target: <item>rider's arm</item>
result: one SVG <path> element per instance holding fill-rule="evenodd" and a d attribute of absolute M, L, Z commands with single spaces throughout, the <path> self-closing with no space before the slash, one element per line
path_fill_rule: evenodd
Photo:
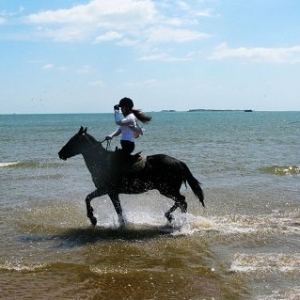
<path fill-rule="evenodd" d="M 115 121 L 117 125 L 121 125 L 130 126 L 134 125 L 135 121 L 134 123 L 134 118 L 131 117 L 133 116 L 128 115 L 127 117 L 123 118 L 121 112 L 120 114 L 119 110 L 115 110 Z"/>
<path fill-rule="evenodd" d="M 114 132 L 109 135 L 107 136 L 111 138 L 112 138 L 121 134 L 121 130 L 119 126 Z"/>
<path fill-rule="evenodd" d="M 136 118 L 131 114 L 124 118 L 122 118 L 122 116 L 117 109 L 116 111 L 115 109 L 115 120 L 116 124 L 130 127 L 132 131 L 138 135 L 143 135 L 143 129 L 139 127 L 139 126 L 136 121 Z"/>

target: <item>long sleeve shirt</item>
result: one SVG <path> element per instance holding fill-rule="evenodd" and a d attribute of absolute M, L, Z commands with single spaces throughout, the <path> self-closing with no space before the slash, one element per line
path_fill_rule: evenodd
<path fill-rule="evenodd" d="M 136 117 L 135 117 L 133 113 L 128 114 L 126 117 L 123 117 L 119 110 L 115 110 L 114 115 L 115 119 L 115 123 L 120 126 L 113 132 L 109 136 L 112 138 L 121 134 L 121 140 L 125 140 L 133 142 L 135 141 L 135 137 L 139 137 L 138 136 L 143 134 L 143 133 L 142 129 L 138 126 Z"/>

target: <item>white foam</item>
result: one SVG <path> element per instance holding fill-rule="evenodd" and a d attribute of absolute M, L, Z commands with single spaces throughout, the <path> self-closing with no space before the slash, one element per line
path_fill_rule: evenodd
<path fill-rule="evenodd" d="M 0 162 L 0 168 L 11 167 L 16 165 L 20 163 L 18 161 L 16 162 Z"/>
<path fill-rule="evenodd" d="M 283 235 L 287 236 L 289 235 L 300 234 L 300 227 L 298 222 L 299 218 L 297 215 L 300 212 L 293 212 L 293 214 L 286 216 L 276 214 L 268 215 L 253 216 L 249 215 L 229 215 L 220 217 L 220 216 L 211 217 L 216 226 L 215 229 L 222 233 L 222 234 L 227 235 L 238 233 L 252 234 L 255 233 L 269 234 L 270 233 Z"/>
<path fill-rule="evenodd" d="M 293 287 L 284 287 L 284 289 L 280 290 L 279 289 L 273 290 L 271 295 L 261 295 L 256 297 L 257 300 L 299 300 L 300 298 L 300 286 L 295 286 Z"/>
<path fill-rule="evenodd" d="M 229 271 L 237 272 L 241 272 L 243 273 L 248 272 L 279 272 L 283 273 L 294 272 L 300 272 L 300 253 L 294 254 L 285 254 L 281 253 L 277 254 L 267 253 L 259 253 L 255 254 L 236 254 Z"/>
<path fill-rule="evenodd" d="M 199 216 L 195 216 L 187 213 L 188 214 L 183 214 L 177 215 L 175 219 L 172 223 L 172 225 L 174 229 L 173 235 L 191 235 L 197 232 L 205 231 L 213 229 L 216 227 L 216 224 L 212 221 L 204 217 Z"/>
<path fill-rule="evenodd" d="M 128 272 L 128 270 L 127 269 L 120 266 L 116 268 L 112 267 L 106 267 L 102 268 L 94 266 L 90 266 L 90 271 L 94 273 L 103 275 L 112 274 L 127 274 Z"/>
<path fill-rule="evenodd" d="M 45 267 L 45 265 L 23 265 L 19 263 L 5 262 L 7 263 L 1 264 L 0 265 L 0 270 L 15 271 L 19 272 L 26 271 L 34 271 L 38 269 L 41 269 Z"/>

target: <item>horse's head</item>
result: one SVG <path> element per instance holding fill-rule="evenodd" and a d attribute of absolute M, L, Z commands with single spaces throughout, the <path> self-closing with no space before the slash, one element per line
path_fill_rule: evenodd
<path fill-rule="evenodd" d="M 87 133 L 87 128 L 83 128 L 82 125 L 77 134 L 76 134 L 68 141 L 66 145 L 62 147 L 62 148 L 58 153 L 59 158 L 63 160 L 67 160 L 67 159 L 76 155 L 81 154 L 89 149 L 95 144 L 98 142 L 93 138 L 93 137 L 88 134 Z"/>

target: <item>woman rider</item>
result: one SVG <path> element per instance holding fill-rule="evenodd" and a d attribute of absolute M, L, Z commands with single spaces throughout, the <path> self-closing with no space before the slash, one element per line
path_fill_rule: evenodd
<path fill-rule="evenodd" d="M 116 136 L 121 135 L 121 142 L 122 152 L 125 156 L 129 156 L 133 151 L 135 147 L 135 138 L 139 138 L 139 135 L 143 135 L 143 130 L 138 126 L 137 119 L 143 123 L 148 123 L 152 118 L 146 115 L 137 109 L 133 109 L 134 105 L 133 101 L 129 98 L 125 97 L 125 98 L 121 99 L 118 104 L 114 106 L 114 111 L 115 123 L 120 126 L 112 133 L 105 138 L 109 140 Z M 121 115 L 118 108 L 121 108 L 122 115 Z"/>

